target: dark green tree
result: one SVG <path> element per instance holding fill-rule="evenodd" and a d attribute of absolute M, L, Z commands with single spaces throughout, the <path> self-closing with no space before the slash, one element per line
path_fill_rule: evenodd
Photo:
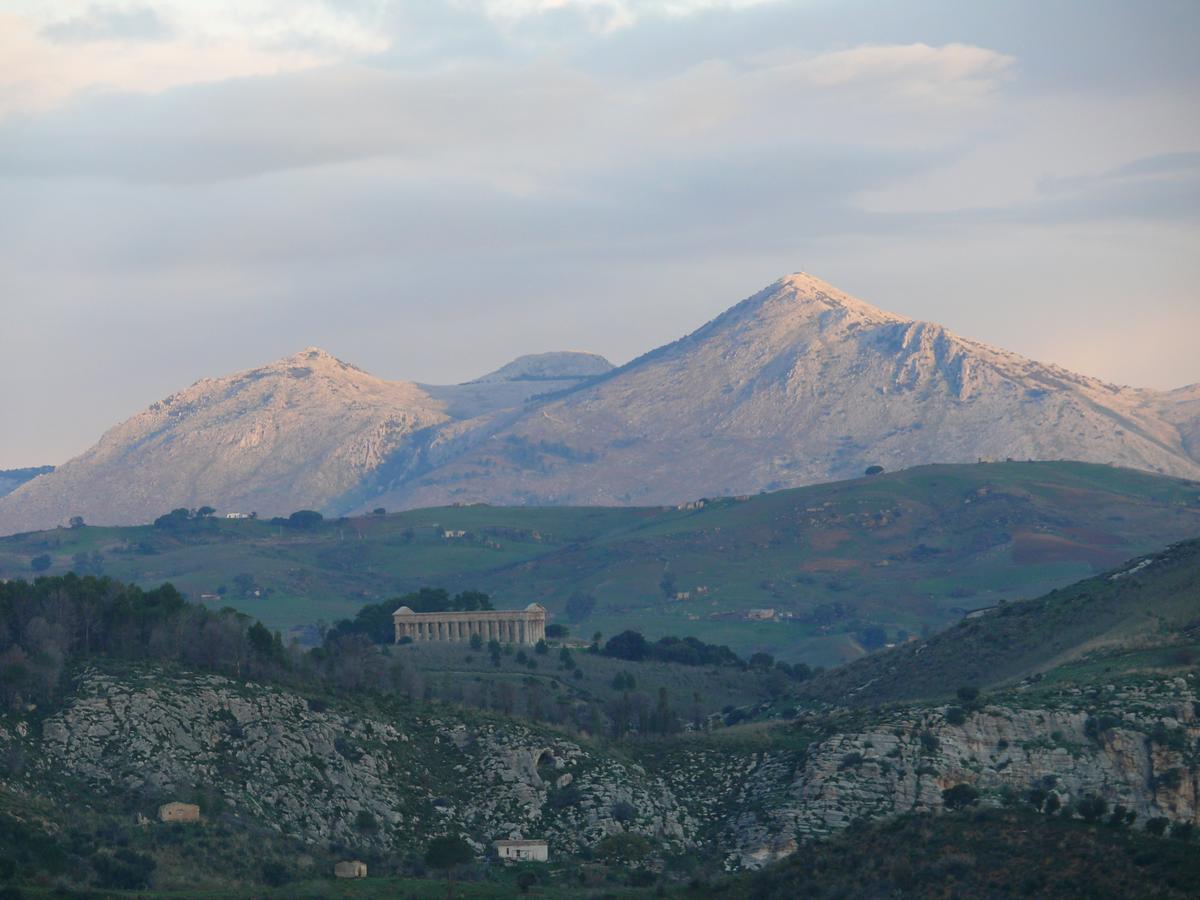
<path fill-rule="evenodd" d="M 458 867 L 474 860 L 474 853 L 470 845 L 460 837 L 449 835 L 435 838 L 429 843 L 424 856 L 424 862 L 430 868 L 446 871 L 447 880 L 447 898 L 453 897 L 453 878 Z"/>

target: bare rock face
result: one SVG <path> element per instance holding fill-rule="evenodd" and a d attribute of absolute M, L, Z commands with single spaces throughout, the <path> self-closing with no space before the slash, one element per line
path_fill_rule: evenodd
<path fill-rule="evenodd" d="M 444 437 L 426 474 L 399 485 L 385 498 L 388 506 L 429 506 L 456 500 L 514 504 L 670 504 L 704 495 L 735 495 L 861 475 L 867 466 L 879 464 L 891 469 L 936 462 L 973 462 L 980 458 L 1063 459 L 1104 462 L 1187 477 L 1200 477 L 1200 455 L 1195 444 L 1200 401 L 1185 391 L 1166 394 L 1115 386 L 959 337 L 936 324 L 912 321 L 865 304 L 810 276 L 801 273 L 781 279 L 693 333 L 568 394 L 530 409 L 513 422 L 490 428 L 485 440 L 472 429 Z"/>
<path fill-rule="evenodd" d="M 662 780 L 639 765 L 592 753 L 574 742 L 513 723 L 477 725 L 431 715 L 414 715 L 399 723 L 312 710 L 303 698 L 283 691 L 208 675 L 170 677 L 155 672 L 155 688 L 92 670 L 79 679 L 80 691 L 64 709 L 43 722 L 40 741 L 0 722 L 0 751 L 19 741 L 36 764 L 25 774 L 24 788 L 36 792 L 41 779 L 68 773 L 101 798 L 109 791 L 131 790 L 145 796 L 169 796 L 202 783 L 219 791 L 229 805 L 266 822 L 279 831 L 317 844 L 335 840 L 361 847 L 421 846 L 431 831 L 450 829 L 472 836 L 481 852 L 492 840 L 517 832 L 545 837 L 559 853 L 572 853 L 620 830 L 651 836 L 676 853 L 696 845 L 696 825 Z M 634 811 L 618 822 L 618 807 Z"/>
<path fill-rule="evenodd" d="M 205 379 L 157 403 L 106 433 L 91 450 L 0 500 L 0 533 L 54 527 L 79 514 L 90 524 L 129 524 L 145 522 L 173 508 L 212 505 L 220 510 L 282 515 L 300 508 L 319 508 L 354 487 L 415 432 L 447 421 L 443 405 L 414 384 L 380 380 L 313 347 L 266 366 L 222 378 Z"/>

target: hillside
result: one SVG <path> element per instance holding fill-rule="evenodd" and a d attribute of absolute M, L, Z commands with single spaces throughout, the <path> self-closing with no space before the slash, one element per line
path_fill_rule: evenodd
<path fill-rule="evenodd" d="M 870 306 L 805 273 L 781 279 L 686 337 L 652 352 L 594 382 L 529 410 L 510 424 L 488 423 L 486 441 L 476 430 L 450 436 L 426 460 L 427 471 L 404 481 L 378 499 L 390 507 L 434 506 L 454 501 L 512 504 L 610 504 L 676 503 L 700 496 L 735 495 L 855 476 L 871 465 L 899 468 L 935 462 L 972 462 L 978 459 L 1070 459 L 1108 463 L 1188 477 L 1200 477 L 1193 432 L 1200 414 L 1183 396 L 1115 386 L 960 337 L 935 324 L 914 321 Z"/>
<path fill-rule="evenodd" d="M 1026 679 L 1026 688 L 1063 669 L 1058 677 L 1076 677 L 1089 671 L 1115 673 L 1167 662 L 1175 651 L 1180 663 L 1194 658 L 1194 645 L 1200 637 L 1200 540 L 1191 540 L 1128 562 L 1103 574 L 1034 599 L 998 606 L 928 639 L 874 655 L 822 675 L 807 687 L 810 694 L 830 702 L 873 704 L 883 702 L 934 700 L 951 696 L 958 685 L 992 688 Z"/>
<path fill-rule="evenodd" d="M 219 378 L 207 378 L 163 400 L 108 431 L 92 449 L 30 483 L 13 483 L 7 496 L 0 490 L 0 534 L 54 527 L 77 515 L 95 524 L 144 524 L 171 507 L 217 506 L 224 513 L 288 514 L 296 509 L 354 504 L 360 496 L 380 490 L 375 480 L 393 478 L 405 468 L 405 450 L 414 437 L 441 424 L 519 407 L 535 395 L 571 388 L 612 366 L 593 354 L 563 353 L 521 358 L 476 383 L 443 387 L 382 380 L 313 347 L 265 366 Z M 0 472 L 0 488 L 10 482 Z"/>
<path fill-rule="evenodd" d="M 371 868 L 361 896 L 385 896 L 432 888 L 420 854 L 431 837 L 447 833 L 465 836 L 472 854 L 461 875 L 491 896 L 512 896 L 516 872 L 485 864 L 492 840 L 517 835 L 547 839 L 555 865 L 537 871 L 545 888 L 636 886 L 704 890 L 722 875 L 791 860 L 749 882 L 716 884 L 715 890 L 774 897 L 798 879 L 807 892 L 853 889 L 849 869 L 815 867 L 873 846 L 875 861 L 858 874 L 860 887 L 892 878 L 965 890 L 974 876 L 1012 887 L 990 853 L 980 868 L 946 856 L 942 844 L 955 838 L 976 849 L 982 821 L 1017 841 L 997 853 L 1015 860 L 1030 851 L 1030 834 L 1053 837 L 1059 868 L 1036 867 L 1044 886 L 1089 883 L 1075 862 L 1128 851 L 1173 885 L 1200 818 L 1197 698 L 1194 660 L 1077 679 L 1037 693 L 997 693 L 975 698 L 966 709 L 920 704 L 877 710 L 797 710 L 793 721 L 726 726 L 719 716 L 670 735 L 637 730 L 608 740 L 590 708 L 565 682 L 538 688 L 529 678 L 514 688 L 543 700 L 518 717 L 503 709 L 505 662 L 495 674 L 462 673 L 460 702 L 426 702 L 414 645 L 378 650 L 358 641 L 334 639 L 318 655 L 287 648 L 251 620 L 186 604 L 168 586 L 146 592 L 88 578 L 0 585 L 0 651 L 8 676 L 0 687 L 0 874 L 25 886 L 194 892 L 246 897 L 295 883 L 291 897 L 316 891 L 337 858 L 363 858 Z M 194 824 L 160 824 L 155 811 L 169 800 L 197 803 L 202 819 Z M 501 702 L 472 708 L 467 692 L 491 691 Z M 1100 864 L 1124 879 L 1131 871 L 1120 856 Z M 877 864 L 907 858 L 909 871 Z M 1129 834 L 1130 827 L 1171 838 Z"/>
<path fill-rule="evenodd" d="M 286 631 L 352 615 L 359 607 L 425 586 L 486 590 L 500 607 L 539 602 L 582 637 L 598 630 L 611 635 L 632 626 L 650 636 L 689 635 L 732 647 L 744 656 L 762 650 L 793 661 L 829 665 L 864 654 L 863 642 L 892 642 L 934 631 L 960 619 L 964 611 L 1041 594 L 1200 532 L 1200 484 L 1104 466 L 1070 463 L 998 463 L 934 466 L 738 499 L 718 499 L 684 508 L 445 508 L 354 518 L 305 530 L 258 521 L 195 520 L 178 528 L 68 528 L 0 539 L 0 578 L 30 577 L 32 560 L 45 556 L 46 572 L 102 572 L 147 586 L 168 580 L 212 607 L 232 605 Z M 774 609 L 773 618 L 752 621 L 747 614 L 754 609 Z"/>
<path fill-rule="evenodd" d="M 0 497 L 4 496 L 37 476 L 47 474 L 54 470 L 54 466 L 41 466 L 16 469 L 0 470 Z"/>

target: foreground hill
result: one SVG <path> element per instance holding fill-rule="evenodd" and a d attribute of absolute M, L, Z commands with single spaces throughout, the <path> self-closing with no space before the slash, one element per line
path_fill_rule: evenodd
<path fill-rule="evenodd" d="M 384 652 L 359 639 L 334 638 L 314 654 L 288 648 L 246 617 L 185 604 L 168 585 L 147 593 L 99 579 L 0 584 L 0 652 L 7 676 L 0 690 L 0 874 L 34 890 L 121 889 L 259 896 L 272 884 L 287 896 L 318 894 L 336 859 L 366 859 L 374 880 L 362 885 L 360 896 L 410 894 L 405 879 L 428 874 L 420 855 L 431 837 L 452 833 L 470 843 L 462 874 L 493 896 L 513 896 L 516 874 L 485 864 L 492 840 L 518 835 L 547 839 L 555 865 L 537 870 L 547 888 L 676 885 L 700 892 L 719 875 L 788 860 L 748 882 L 718 885 L 731 896 L 892 895 L 896 889 L 945 895 L 1037 894 L 1133 880 L 1134 865 L 1179 893 L 1189 888 L 1188 847 L 1200 822 L 1195 634 L 1151 632 L 1149 649 L 1173 654 L 1125 671 L 1077 670 L 1049 686 L 968 696 L 960 707 L 926 703 L 857 711 L 829 704 L 786 721 L 730 725 L 739 709 L 683 731 L 648 728 L 653 718 L 607 741 L 603 715 L 563 677 L 550 687 L 532 684 L 538 665 L 518 689 L 541 698 L 522 719 L 505 714 L 506 661 L 494 673 L 463 672 L 461 691 L 495 695 L 490 713 L 459 703 L 424 703 L 422 660 L 403 645 Z M 175 800 L 199 804 L 200 822 L 159 824 L 158 804 Z M 654 712 L 681 699 L 662 681 Z M 627 689 L 610 710 L 648 700 Z M 1038 846 L 1041 855 L 1015 873 L 999 863 L 1018 865 Z M 1200 567 L 1190 556 L 1178 562 L 1195 576 Z M 1146 595 L 1154 609 L 1171 598 Z"/>
<path fill-rule="evenodd" d="M 1082 666 L 1113 673 L 1167 661 L 1169 653 L 1155 648 L 1178 647 L 1178 663 L 1193 660 L 1191 645 L 1200 637 L 1200 540 L 1191 540 L 1128 562 L 1103 574 L 1031 600 L 1008 604 L 984 611 L 929 639 L 877 654 L 823 675 L 810 686 L 809 693 L 832 702 L 871 703 L 937 699 L 952 695 L 957 685 L 991 688 L 1032 676 L 1037 682 L 1060 666 L 1073 674 Z"/>
<path fill-rule="evenodd" d="M 689 335 L 617 369 L 591 353 L 551 353 L 524 357 L 468 384 L 444 386 L 384 381 L 313 349 L 248 372 L 199 382 L 107 432 L 86 454 L 0 498 L 0 534 L 62 525 L 75 515 L 98 524 L 146 523 L 172 505 L 277 515 L 308 507 L 332 514 L 480 502 L 509 505 L 671 505 L 705 496 L 740 495 L 857 476 L 873 465 L 894 469 L 939 462 L 1014 459 L 1076 459 L 1200 479 L 1200 385 L 1165 393 L 1116 386 L 1037 362 L 868 305 L 807 274 L 796 274 L 777 281 Z"/>
<path fill-rule="evenodd" d="M 824 666 L 860 656 L 867 649 L 934 631 L 960 619 L 964 611 L 1038 595 L 1200 532 L 1200 484 L 1133 471 L 1079 463 L 998 463 L 934 466 L 744 498 L 714 500 L 684 508 L 442 508 L 327 522 L 307 529 L 260 521 L 194 520 L 163 527 L 61 529 L 0 539 L 0 578 L 30 577 L 35 561 L 47 572 L 102 572 L 147 586 L 166 580 L 213 606 L 232 605 L 285 630 L 350 616 L 359 608 L 422 587 L 486 590 L 502 608 L 538 601 L 582 637 L 634 628 L 651 636 L 692 634 L 747 655 L 760 650 Z M 750 610 L 773 610 L 756 621 Z"/>
<path fill-rule="evenodd" d="M 427 473 L 404 481 L 378 501 L 392 507 L 430 506 L 453 501 L 513 504 L 613 504 L 674 503 L 704 495 L 735 495 L 855 476 L 876 463 L 889 468 L 980 459 L 1072 459 L 1108 463 L 1182 476 L 1200 477 L 1200 461 L 1193 433 L 1200 415 L 1188 391 L 1169 394 L 1119 387 L 960 337 L 935 324 L 914 321 L 868 305 L 811 276 L 798 273 L 779 280 L 696 331 L 558 399 L 551 399 L 486 437 L 472 431 L 437 445 Z"/>

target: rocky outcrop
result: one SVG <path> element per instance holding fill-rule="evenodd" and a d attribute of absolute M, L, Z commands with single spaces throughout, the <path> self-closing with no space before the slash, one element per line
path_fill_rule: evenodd
<path fill-rule="evenodd" d="M 946 708 L 904 710 L 878 717 L 867 727 L 833 734 L 801 751 L 749 753 L 736 760 L 708 750 L 682 755 L 662 771 L 677 796 L 688 798 L 698 819 L 726 851 L 728 868 L 755 868 L 795 850 L 798 842 L 824 837 L 862 819 L 875 819 L 911 812 L 937 812 L 943 809 L 943 791 L 961 783 L 973 786 L 986 803 L 1026 803 L 1031 791 L 1039 791 L 1062 807 L 1092 795 L 1136 814 L 1140 825 L 1155 817 L 1200 824 L 1200 724 L 1197 720 L 1195 684 L 1181 678 L 1118 687 L 1112 684 L 1087 694 L 1077 688 L 1049 706 L 992 705 L 960 716 Z"/>
<path fill-rule="evenodd" d="M 521 835 L 547 838 L 558 852 L 572 852 L 617 831 L 630 830 L 657 839 L 666 849 L 682 850 L 695 844 L 696 825 L 663 781 L 638 766 L 595 755 L 575 743 L 518 725 L 468 724 L 454 719 L 416 714 L 392 721 L 334 713 L 295 695 L 256 685 L 241 685 L 216 676 L 155 677 L 151 686 L 139 679 L 120 679 L 92 670 L 81 675 L 79 694 L 60 712 L 43 721 L 40 741 L 34 741 L 27 756 L 38 761 L 25 780 L 56 780 L 65 773 L 100 796 L 117 790 L 153 799 L 179 796 L 199 787 L 217 792 L 228 806 L 306 841 L 378 848 L 422 844 L 429 834 L 453 830 L 470 836 L 481 849 L 495 839 Z M 22 740 L 15 730 L 0 732 L 0 742 Z"/>
<path fill-rule="evenodd" d="M 374 849 L 418 847 L 433 833 L 466 834 L 481 852 L 497 838 L 546 838 L 556 854 L 572 854 L 622 830 L 646 835 L 667 855 L 692 849 L 720 854 L 729 870 L 760 867 L 860 820 L 943 810 L 945 789 L 970 784 L 985 804 L 1028 803 L 1032 791 L 1066 811 L 1083 797 L 1099 797 L 1136 814 L 1138 826 L 1157 818 L 1200 823 L 1200 735 L 1195 686 L 1189 679 L 1148 680 L 1024 704 L 1017 695 L 970 712 L 945 708 L 911 708 L 849 720 L 808 743 L 812 723 L 802 718 L 778 734 L 770 749 L 739 749 L 738 734 L 630 747 L 632 757 L 617 757 L 558 735 L 508 721 L 470 721 L 408 705 L 393 715 L 351 715 L 276 689 L 214 677 L 137 673 L 120 678 L 94 670 L 83 673 L 73 700 L 38 726 L 17 715 L 0 720 L 0 751 L 30 760 L 22 776 L 6 786 L 39 794 L 60 790 L 68 798 L 134 795 L 147 810 L 200 789 L 235 811 L 309 843 Z"/>

